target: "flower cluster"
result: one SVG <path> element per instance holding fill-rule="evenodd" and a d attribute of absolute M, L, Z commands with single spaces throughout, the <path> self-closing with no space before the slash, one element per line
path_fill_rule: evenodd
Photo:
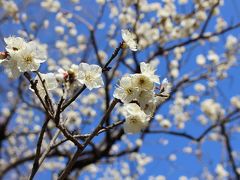
<path fill-rule="evenodd" d="M 47 57 L 46 48 L 40 44 L 36 41 L 26 42 L 23 38 L 19 37 L 9 37 L 4 39 L 6 46 L 6 52 L 2 52 L 0 55 L 0 63 L 4 66 L 6 71 L 11 78 L 17 78 L 21 73 L 26 72 L 31 72 L 38 71 L 40 64 L 46 61 Z M 74 89 L 73 87 L 84 85 L 90 90 L 94 88 L 98 88 L 103 86 L 103 81 L 101 76 L 102 72 L 102 68 L 97 65 L 90 65 L 86 63 L 80 63 L 79 66 L 74 64 L 67 70 L 59 69 L 57 74 L 52 73 L 42 74 L 41 73 L 34 79 L 38 81 L 37 87 L 39 91 L 40 95 L 45 95 L 44 86 L 40 81 L 39 75 L 45 83 L 45 85 L 47 90 L 52 90 L 57 88 L 57 82 L 67 85 L 67 90 Z"/>
<path fill-rule="evenodd" d="M 73 64 L 68 70 L 60 69 L 58 71 L 55 75 L 53 73 L 41 74 L 40 75 L 44 81 L 47 90 L 52 90 L 58 87 L 58 83 L 63 85 L 68 92 L 72 92 L 76 90 L 76 88 L 82 87 L 84 85 L 90 90 L 94 89 L 95 88 L 99 88 L 103 86 L 103 80 L 101 76 L 102 72 L 102 70 L 100 66 L 96 65 L 90 65 L 86 63 L 81 63 L 78 65 Z M 41 94 L 41 95 L 45 95 L 44 91 L 43 86 L 38 83 L 37 87 Z M 37 79 L 39 83 L 39 79 L 37 76 L 36 81 Z"/>
<path fill-rule="evenodd" d="M 155 91 L 155 83 L 160 84 L 159 77 L 155 73 L 156 70 L 154 66 L 150 64 L 142 62 L 140 66 L 141 73 L 131 74 L 126 75 L 121 78 L 119 84 L 115 90 L 113 96 L 120 100 L 124 103 L 124 115 L 126 119 L 124 126 L 125 132 L 130 133 L 135 133 L 146 127 L 147 123 L 149 119 L 153 114 L 155 110 L 157 105 L 165 100 L 168 96 L 170 92 L 170 85 L 166 79 L 162 83 L 159 94 L 155 94 L 154 89 Z"/>
<path fill-rule="evenodd" d="M 204 112 L 211 120 L 215 121 L 222 117 L 224 114 L 225 113 L 220 104 L 216 102 L 212 99 L 208 99 L 204 100 L 201 104 L 201 108 L 202 112 Z"/>
<path fill-rule="evenodd" d="M 7 37 L 9 38 L 4 38 L 4 40 L 6 44 L 6 54 L 5 58 L 0 61 L 1 64 L 6 67 L 7 72 L 11 78 L 17 78 L 23 72 L 33 71 L 37 71 L 39 68 L 41 63 L 43 63 L 47 58 L 47 53 L 45 47 L 41 45 L 36 41 L 34 41 L 26 42 L 23 38 L 17 37 Z"/>
<path fill-rule="evenodd" d="M 56 76 L 58 81 L 64 84 L 67 90 L 73 90 L 77 87 L 82 87 L 80 86 L 84 85 L 90 90 L 95 89 L 93 88 L 98 88 L 103 86 L 103 81 L 101 76 L 102 72 L 102 68 L 100 66 L 96 65 L 90 65 L 86 63 L 80 63 L 79 66 L 74 64 L 72 64 L 70 68 L 68 70 L 60 69 L 59 69 L 57 74 Z"/>
<path fill-rule="evenodd" d="M 159 77 L 155 74 L 156 70 L 156 66 L 152 64 L 142 62 L 140 65 L 140 73 L 126 75 L 121 78 L 118 86 L 115 90 L 113 96 L 124 103 L 123 112 L 126 120 L 124 124 L 124 130 L 128 133 L 137 133 L 146 127 L 150 118 L 153 114 L 157 105 L 163 102 L 169 95 L 171 86 L 165 78 L 161 85 L 158 89 L 159 93 L 155 95 L 155 84 L 160 85 Z M 101 76 L 102 72 L 102 68 L 97 65 L 90 65 L 86 63 L 81 63 L 78 65 L 73 64 L 67 69 L 59 69 L 57 73 L 46 73 L 48 74 L 37 73 L 35 80 L 39 94 L 43 97 L 45 96 L 47 92 L 57 88 L 60 83 L 63 87 L 70 92 L 80 87 L 85 86 L 90 90 L 104 86 L 103 85 L 103 80 Z M 26 42 L 23 38 L 17 37 L 10 37 L 4 39 L 6 43 L 6 51 L 0 54 L 1 62 L 4 66 L 10 77 L 16 78 L 23 72 L 33 72 L 38 71 L 40 64 L 47 60 L 47 56 L 46 49 L 37 42 L 35 41 Z M 136 51 L 137 49 L 137 44 L 132 33 L 127 30 L 122 30 L 122 37 L 125 43 L 131 50 Z"/>

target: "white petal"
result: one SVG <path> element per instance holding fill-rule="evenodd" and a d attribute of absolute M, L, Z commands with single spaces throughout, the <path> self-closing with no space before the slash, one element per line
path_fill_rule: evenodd
<path fill-rule="evenodd" d="M 95 76 L 101 76 L 102 70 L 102 68 L 100 66 L 96 65 L 91 65 L 91 73 Z"/>
<path fill-rule="evenodd" d="M 52 73 L 48 73 L 46 74 L 41 74 L 43 80 L 44 78 L 46 85 L 46 86 L 48 90 L 52 90 L 56 88 L 57 88 L 58 84 L 54 74 Z"/>
<path fill-rule="evenodd" d="M 79 71 L 85 71 L 83 72 L 90 71 L 90 65 L 86 63 L 80 63 L 79 66 Z"/>

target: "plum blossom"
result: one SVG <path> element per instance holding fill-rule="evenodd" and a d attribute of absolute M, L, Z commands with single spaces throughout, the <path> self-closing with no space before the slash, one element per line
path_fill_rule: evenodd
<path fill-rule="evenodd" d="M 60 68 L 56 74 L 56 78 L 59 83 L 62 83 L 69 92 L 73 92 L 75 89 L 81 86 L 82 86 L 82 85 L 77 78 L 78 78 L 79 68 L 79 66 L 75 64 L 72 64 L 69 69 L 64 69 Z"/>
<path fill-rule="evenodd" d="M 169 128 L 173 125 L 171 123 L 168 119 L 164 119 L 160 122 L 160 126 L 167 129 L 168 128 Z"/>
<path fill-rule="evenodd" d="M 152 117 L 156 109 L 157 103 L 157 101 L 155 97 L 154 99 L 152 99 L 145 104 L 145 105 L 141 107 L 142 109 L 145 113 L 146 115 L 147 113 L 147 115 Z"/>
<path fill-rule="evenodd" d="M 227 38 L 227 40 L 225 46 L 226 48 L 230 50 L 230 49 L 234 49 L 234 46 L 236 46 L 238 42 L 238 40 L 235 36 L 231 35 L 230 34 Z"/>
<path fill-rule="evenodd" d="M 5 2 L 1 4 L 2 7 L 8 15 L 9 16 L 13 16 L 16 20 L 17 18 L 17 14 L 19 10 L 17 5 L 14 1 L 10 0 L 8 1 L 3 1 Z"/>
<path fill-rule="evenodd" d="M 78 76 L 77 80 L 78 79 L 80 83 L 85 84 L 88 89 L 91 90 L 95 88 L 99 88 L 103 86 L 103 80 L 101 76 L 102 72 L 102 68 L 100 66 L 96 65 L 90 65 L 86 63 L 80 63 L 79 68 Z"/>
<path fill-rule="evenodd" d="M 171 92 L 172 86 L 172 84 L 168 82 L 169 81 L 165 78 L 162 82 L 160 86 L 160 90 L 158 94 L 156 94 L 156 102 L 157 104 L 161 104 L 163 102 L 167 99 L 169 98 Z"/>
<path fill-rule="evenodd" d="M 166 77 L 165 80 L 164 78 L 161 84 L 161 89 L 160 90 L 162 95 L 167 96 L 167 98 L 170 94 L 172 87 L 171 83 L 169 83 L 169 81 L 167 79 Z"/>
<path fill-rule="evenodd" d="M 155 91 L 155 83 L 160 84 L 159 76 L 155 75 L 156 67 L 154 64 L 151 64 L 143 62 L 141 64 L 140 62 L 140 67 L 141 73 L 132 74 L 123 76 L 120 81 L 119 85 L 115 90 L 113 96 L 118 99 L 122 101 L 124 103 L 129 103 L 133 101 L 136 101 L 139 105 L 140 106 L 142 111 L 149 116 L 152 116 L 158 104 L 161 103 L 166 100 L 169 96 L 171 89 L 171 84 L 165 79 L 162 83 L 159 94 L 155 94 L 154 89 Z"/>
<path fill-rule="evenodd" d="M 229 174 L 225 169 L 222 164 L 217 164 L 216 169 L 215 167 L 215 172 L 216 172 L 218 177 L 222 179 L 228 177 L 229 175 Z"/>
<path fill-rule="evenodd" d="M 4 40 L 6 44 L 6 50 L 9 54 L 11 56 L 16 53 L 18 53 L 18 52 L 26 47 L 27 43 L 23 38 L 19 37 L 9 36 L 11 37 L 5 38 L 4 39 Z"/>
<path fill-rule="evenodd" d="M 138 91 L 136 87 L 135 88 L 133 84 L 132 77 L 129 75 L 125 75 L 127 76 L 123 76 L 120 81 L 119 85 L 115 90 L 113 96 L 118 99 L 120 99 L 123 101 L 121 102 L 128 103 L 130 102 L 137 97 L 138 93 Z"/>
<path fill-rule="evenodd" d="M 47 60 L 47 55 L 45 47 L 35 41 L 27 42 L 22 38 L 20 37 L 16 37 L 10 36 L 12 37 L 4 38 L 4 40 L 6 44 L 6 51 L 8 55 L 7 55 L 5 59 L 1 60 L 1 64 L 5 67 L 5 71 L 6 71 L 10 78 L 17 78 L 21 73 L 22 72 L 33 71 L 37 71 L 39 68 L 41 63 L 42 63 Z"/>
<path fill-rule="evenodd" d="M 232 97 L 230 101 L 233 106 L 239 109 L 240 109 L 240 97 L 239 96 L 236 96 Z"/>
<path fill-rule="evenodd" d="M 49 73 L 45 74 L 39 73 L 39 74 L 43 82 L 43 83 L 41 81 L 38 75 L 37 77 L 36 75 L 35 82 L 37 79 L 37 88 L 39 93 L 41 97 L 44 97 L 46 94 L 44 87 L 45 84 L 46 89 L 49 91 L 53 90 L 58 87 L 58 85 L 55 75 L 53 73 Z M 32 91 L 34 90 L 30 87 L 29 89 Z M 42 84 L 44 83 L 44 85 Z"/>
<path fill-rule="evenodd" d="M 201 105 L 201 109 L 211 120 L 215 121 L 219 118 L 224 114 L 224 111 L 219 103 L 213 101 L 215 100 L 212 99 L 207 99 L 203 101 Z"/>
<path fill-rule="evenodd" d="M 141 107 L 145 107 L 145 105 L 149 103 L 154 97 L 154 92 L 152 91 L 142 90 L 141 92 L 140 90 L 138 97 L 137 95 L 137 100 L 139 103 Z"/>
<path fill-rule="evenodd" d="M 133 77 L 133 81 L 134 85 L 140 89 L 141 90 L 153 90 L 154 86 L 154 83 L 160 84 L 160 81 L 158 76 L 156 75 L 155 74 L 156 69 L 155 68 L 152 64 L 143 62 L 140 63 L 140 67 L 141 73 L 139 74 L 134 74 Z"/>
<path fill-rule="evenodd" d="M 129 49 L 133 51 L 137 51 L 138 49 L 136 40 L 136 36 L 128 30 L 127 29 L 123 29 L 121 32 L 122 34 L 122 38 L 126 44 L 129 48 Z"/>
<path fill-rule="evenodd" d="M 136 103 L 128 103 L 130 104 L 125 104 L 123 107 L 123 112 L 126 119 L 126 120 L 124 123 L 124 131 L 131 134 L 140 132 L 143 129 L 148 125 L 148 117 L 141 109 Z"/>
<path fill-rule="evenodd" d="M 141 62 L 140 65 L 140 69 L 142 74 L 145 75 L 150 78 L 152 82 L 156 82 L 154 83 L 160 84 L 159 76 L 155 75 L 155 71 L 156 71 L 155 67 L 151 64 L 149 63 Z"/>
<path fill-rule="evenodd" d="M 6 60 L 1 60 L 0 63 L 1 64 L 6 68 L 4 69 L 7 74 L 8 74 L 9 78 L 15 79 L 19 77 L 21 73 L 18 68 L 17 65 L 17 61 L 11 60 L 10 60 L 4 59 Z"/>
<path fill-rule="evenodd" d="M 154 86 L 154 84 L 149 77 L 143 74 L 134 74 L 133 77 L 133 84 L 138 88 L 141 90 L 153 90 Z"/>
<path fill-rule="evenodd" d="M 61 7 L 61 3 L 57 0 L 45 0 L 41 2 L 41 6 L 47 10 L 51 12 L 57 12 Z"/>
<path fill-rule="evenodd" d="M 17 62 L 18 68 L 20 72 L 35 71 L 37 71 L 39 68 L 41 63 L 45 62 L 47 58 L 47 54 L 45 48 L 41 47 L 37 42 L 33 41 L 32 41 L 28 43 L 25 48 L 18 53 L 19 54 L 13 57 Z"/>
<path fill-rule="evenodd" d="M 4 40 L 6 44 L 6 48 L 5 58 L 0 61 L 0 65 L 1 63 L 5 68 L 5 70 L 9 77 L 14 79 L 18 78 L 21 73 L 20 72 L 18 68 L 17 61 L 18 60 L 11 58 L 19 54 L 20 51 L 25 48 L 27 43 L 26 42 L 23 38 L 19 37 L 9 36 L 11 37 L 5 38 L 4 39 Z"/>

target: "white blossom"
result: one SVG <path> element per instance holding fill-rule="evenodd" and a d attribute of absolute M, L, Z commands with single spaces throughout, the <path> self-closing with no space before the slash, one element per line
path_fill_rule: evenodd
<path fill-rule="evenodd" d="M 61 3 L 57 0 L 45 0 L 41 2 L 41 6 L 51 12 L 57 12 L 61 7 Z"/>
<path fill-rule="evenodd" d="M 155 75 L 155 72 L 156 70 L 153 65 L 149 64 L 150 63 L 141 62 L 140 65 L 140 69 L 142 74 L 145 75 L 151 79 L 151 81 L 156 83 L 160 84 L 159 76 Z"/>
<path fill-rule="evenodd" d="M 123 102 L 126 103 L 130 102 L 137 97 L 138 93 L 138 91 L 136 87 L 135 88 L 132 80 L 132 77 L 129 75 L 125 75 L 127 76 L 123 76 L 120 81 L 119 85 L 115 90 L 113 96 L 118 99 L 119 99 Z"/>
<path fill-rule="evenodd" d="M 217 164 L 216 169 L 215 167 L 215 171 L 220 178 L 225 178 L 229 176 L 229 174 L 224 168 L 222 164 Z"/>
<path fill-rule="evenodd" d="M 218 119 L 224 114 L 224 110 L 222 109 L 220 104 L 213 101 L 215 100 L 212 99 L 208 99 L 204 100 L 201 104 L 201 109 L 210 119 L 214 120 L 214 121 Z"/>
<path fill-rule="evenodd" d="M 146 128 L 146 127 L 148 123 L 148 118 L 147 116 L 141 109 L 138 105 L 134 103 L 129 103 L 131 104 L 125 104 L 123 108 L 124 109 L 125 119 L 126 117 L 124 124 L 124 131 L 127 133 L 137 133 L 141 131 L 142 129 Z"/>
<path fill-rule="evenodd" d="M 120 32 L 122 33 L 122 37 L 127 46 L 133 51 L 137 51 L 138 49 L 136 40 L 136 36 L 128 30 L 124 29 Z"/>
<path fill-rule="evenodd" d="M 171 83 L 166 79 L 168 78 L 163 79 L 163 80 L 161 84 L 161 90 L 160 90 L 162 95 L 169 96 L 169 95 L 171 91 L 172 87 Z"/>
<path fill-rule="evenodd" d="M 138 103 L 139 102 L 141 108 L 142 106 L 143 110 L 145 106 L 147 104 L 149 104 L 149 103 L 154 97 L 154 92 L 152 91 L 145 90 L 141 90 L 138 95 L 137 98 Z"/>
<path fill-rule="evenodd" d="M 103 81 L 101 76 L 102 72 L 102 68 L 100 66 L 96 65 L 90 65 L 86 63 L 80 63 L 79 68 L 78 76 L 77 80 L 78 79 L 80 83 L 85 84 L 88 89 L 91 90 L 95 88 L 98 88 L 103 86 Z"/>
<path fill-rule="evenodd" d="M 16 3 L 14 1 L 10 0 L 9 1 L 5 1 L 2 3 L 2 7 L 6 12 L 9 16 L 14 16 L 12 17 L 16 16 L 16 15 L 19 10 Z"/>
<path fill-rule="evenodd" d="M 18 54 L 13 57 L 13 58 L 17 60 L 17 62 L 18 68 L 20 72 L 35 71 L 37 71 L 39 68 L 41 63 L 45 62 L 47 58 L 46 50 L 42 47 L 36 42 L 34 41 L 32 41 L 28 43 L 25 48 L 21 50 Z"/>
<path fill-rule="evenodd" d="M 176 154 L 170 154 L 168 158 L 170 161 L 176 161 L 177 159 L 177 158 Z"/>
<path fill-rule="evenodd" d="M 188 0 L 178 0 L 179 4 L 184 4 L 188 3 Z"/>
<path fill-rule="evenodd" d="M 170 73 L 173 78 L 177 78 L 179 76 L 179 72 L 178 68 L 175 68 L 171 69 Z"/>
<path fill-rule="evenodd" d="M 206 58 L 201 54 L 197 56 L 196 59 L 196 63 L 199 65 L 204 65 L 206 62 Z"/>
<path fill-rule="evenodd" d="M 11 56 L 14 54 L 18 53 L 20 51 L 25 48 L 27 44 L 25 40 L 23 39 L 24 38 L 11 36 L 7 38 L 4 38 L 4 40 L 6 44 L 6 50 L 9 54 Z"/>
<path fill-rule="evenodd" d="M 105 4 L 105 0 L 96 0 L 97 3 L 101 5 L 104 5 Z"/>
<path fill-rule="evenodd" d="M 189 154 L 191 154 L 193 151 L 192 147 L 188 146 L 187 146 L 183 148 L 183 152 Z"/>
<path fill-rule="evenodd" d="M 161 97 L 161 100 L 159 100 L 160 96 L 159 97 L 155 95 L 154 90 L 154 83 L 160 83 L 159 76 L 155 75 L 156 67 L 158 63 L 154 62 L 153 64 L 150 64 L 142 62 L 140 66 L 141 73 L 132 74 L 123 76 L 120 81 L 120 85 L 115 89 L 114 94 L 113 96 L 118 99 L 119 99 L 124 103 L 128 103 L 132 101 L 137 101 L 143 112 L 149 116 L 152 116 L 155 110 L 157 105 L 163 102 L 169 95 L 171 88 L 171 86 L 166 79 L 164 80 L 160 91 L 161 91 L 162 95 L 167 96 L 165 97 Z"/>
<path fill-rule="evenodd" d="M 55 32 L 61 35 L 64 34 L 64 27 L 60 26 L 56 26 L 55 28 Z"/>
<path fill-rule="evenodd" d="M 17 61 L 13 60 L 3 59 L 5 60 L 1 60 L 0 63 L 1 64 L 5 67 L 5 70 L 9 77 L 15 79 L 19 77 L 21 73 L 18 68 L 17 65 Z"/>
<path fill-rule="evenodd" d="M 198 121 L 203 125 L 206 125 L 208 122 L 207 118 L 203 115 L 199 115 L 198 117 Z"/>
<path fill-rule="evenodd" d="M 79 66 L 75 64 L 73 64 L 69 67 L 71 68 L 64 69 L 60 68 L 56 74 L 56 78 L 58 82 L 63 84 L 68 92 L 70 93 L 74 92 L 75 89 L 81 87 L 82 85 L 77 78 L 78 78 L 79 68 Z"/>
<path fill-rule="evenodd" d="M 210 61 L 214 63 L 215 64 L 219 63 L 219 56 L 212 50 L 211 49 L 208 53 L 208 56 L 207 56 L 209 60 Z"/>
<path fill-rule="evenodd" d="M 149 77 L 143 74 L 134 74 L 133 77 L 133 82 L 134 86 L 140 89 L 141 90 L 153 90 L 154 86 L 154 84 Z"/>
<path fill-rule="evenodd" d="M 238 39 L 234 36 L 233 35 L 229 35 L 227 38 L 227 40 L 225 46 L 226 48 L 230 50 L 231 48 L 235 48 L 233 47 L 238 43 Z"/>
<path fill-rule="evenodd" d="M 46 94 L 44 87 L 45 85 L 46 89 L 46 90 L 50 91 L 53 90 L 58 87 L 58 85 L 55 75 L 53 73 L 49 73 L 45 74 L 39 73 L 39 74 L 41 78 L 40 80 L 39 76 L 36 76 L 35 81 L 37 80 L 37 88 L 39 93 L 42 98 L 44 98 Z M 30 86 L 30 90 L 32 90 L 33 92 L 33 90 Z M 42 78 L 42 82 L 41 80 Z"/>
<path fill-rule="evenodd" d="M 8 54 L 7 58 L 3 60 L 0 62 L 5 68 L 5 70 L 11 78 L 17 78 L 21 73 L 22 72 L 33 71 L 37 71 L 39 68 L 41 63 L 42 63 L 47 59 L 47 55 L 46 50 L 44 46 L 35 41 L 32 41 L 27 43 L 23 38 L 10 36 L 12 37 L 4 38 L 4 40 L 6 44 L 6 50 Z"/>
<path fill-rule="evenodd" d="M 235 96 L 230 99 L 232 100 L 230 100 L 232 105 L 237 108 L 240 109 L 240 96 Z"/>
<path fill-rule="evenodd" d="M 194 87 L 195 91 L 200 92 L 204 92 L 206 89 L 204 85 L 200 83 L 198 83 L 194 85 Z"/>
<path fill-rule="evenodd" d="M 219 32 L 223 30 L 223 29 L 227 27 L 228 24 L 227 23 L 222 17 L 218 17 L 217 20 L 215 27 L 216 31 Z"/>
<path fill-rule="evenodd" d="M 166 128 L 166 129 L 171 127 L 172 125 L 170 121 L 166 119 L 165 119 L 161 121 L 160 124 L 161 127 Z"/>

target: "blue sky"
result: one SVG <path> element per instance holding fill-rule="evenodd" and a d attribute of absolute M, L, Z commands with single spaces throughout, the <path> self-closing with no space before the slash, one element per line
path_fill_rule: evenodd
<path fill-rule="evenodd" d="M 182 153 L 182 149 L 186 146 L 191 146 L 195 150 L 200 147 L 187 139 L 179 137 L 159 134 L 147 135 L 144 141 L 144 144 L 140 151 L 141 152 L 150 155 L 154 158 L 153 162 L 146 166 L 146 170 L 144 175 L 141 175 L 139 179 L 145 179 L 149 176 L 155 176 L 160 174 L 164 175 L 169 179 L 177 179 L 179 176 L 184 175 L 188 177 L 198 176 L 203 171 L 203 167 L 207 166 L 211 172 L 214 172 L 217 163 L 221 162 L 223 152 L 221 144 L 211 141 L 205 142 L 202 147 L 203 153 L 201 160 L 195 156 Z M 239 74 L 240 72 L 239 67 L 231 69 L 229 76 L 230 78 L 219 82 L 218 86 L 221 90 L 222 94 L 219 94 L 218 102 L 221 102 L 223 106 L 228 107 L 230 103 L 225 100 L 235 95 L 240 93 L 240 78 Z M 223 52 L 223 43 L 216 43 L 214 44 L 208 44 L 203 47 L 198 44 L 194 44 L 187 47 L 189 51 L 194 46 L 196 46 L 189 56 L 186 54 L 183 58 L 188 58 L 190 59 L 187 64 L 180 73 L 189 72 L 192 68 L 196 67 L 195 59 L 197 54 L 207 54 L 209 49 L 213 49 L 220 53 Z M 221 14 L 229 24 L 239 22 L 240 16 L 240 0 L 225 0 L 225 4 L 221 9 Z M 184 131 L 197 137 L 207 127 L 203 127 L 196 121 L 196 116 L 192 116 Z M 94 13 L 89 16 L 94 18 L 96 5 L 92 0 L 83 0 L 82 3 L 86 12 L 82 14 L 83 16 L 87 12 Z M 41 42 L 45 42 L 48 43 L 52 41 L 51 37 L 54 32 L 53 30 L 45 30 L 39 34 Z M 166 75 L 166 63 L 162 57 L 160 57 L 160 65 L 158 69 L 158 72 L 162 80 Z M 12 29 L 8 29 L 8 26 L 4 26 L 1 30 L 1 33 L 5 36 L 16 34 L 19 25 Z M 240 144 L 238 143 L 240 139 L 239 134 L 234 134 L 232 138 L 232 144 L 236 150 L 240 151 Z M 50 172 L 41 172 L 36 175 L 35 179 L 51 179 Z M 102 47 L 106 44 L 103 37 L 105 33 L 104 31 L 99 31 L 97 38 L 100 46 Z M 238 29 L 222 35 L 221 37 L 224 42 L 228 34 L 232 34 L 239 38 L 240 30 Z M 166 115 L 168 112 L 170 102 L 163 106 L 157 113 Z M 169 162 L 167 158 L 172 153 L 177 154 L 177 160 L 174 162 Z M 26 10 L 30 15 L 38 17 L 35 6 L 35 8 Z M 107 11 L 102 20 L 107 24 L 111 23 L 107 17 L 109 12 Z M 138 52 L 138 58 L 142 61 L 146 55 L 145 52 Z M 80 33 L 86 33 L 86 30 L 82 25 L 77 28 Z M 193 94 L 193 85 L 186 90 L 186 94 Z M 209 25 L 209 30 L 212 30 L 215 24 L 214 18 Z M 49 16 L 52 25 L 56 23 L 53 14 Z M 165 146 L 160 143 L 163 139 L 168 140 L 169 144 Z M 190 108 L 199 114 L 199 109 L 196 109 L 197 106 L 191 106 Z M 74 60 L 74 64 L 82 60 L 79 58 Z M 63 4 L 67 6 L 68 2 L 63 0 Z M 112 49 L 108 49 L 108 54 L 112 53 Z M 54 51 L 50 52 L 50 56 L 54 56 Z M 135 139 L 137 135 L 135 135 L 129 138 Z M 128 157 L 123 157 L 124 160 L 128 161 Z M 43 16 L 43 10 L 38 12 Z M 2 49 L 3 45 L 1 41 L 0 45 Z M 74 43 L 74 39 L 71 39 L 72 43 Z M 118 39 L 121 38 L 119 33 Z M 97 177 L 101 177 L 100 173 Z M 46 69 L 42 67 L 43 71 Z M 199 97 L 201 98 L 206 98 L 207 97 Z M 157 2 L 153 0 L 151 2 Z M 176 130 L 178 129 L 174 128 L 172 129 Z M 187 8 L 183 10 L 188 10 Z M 63 38 L 59 36 L 58 38 Z"/>

